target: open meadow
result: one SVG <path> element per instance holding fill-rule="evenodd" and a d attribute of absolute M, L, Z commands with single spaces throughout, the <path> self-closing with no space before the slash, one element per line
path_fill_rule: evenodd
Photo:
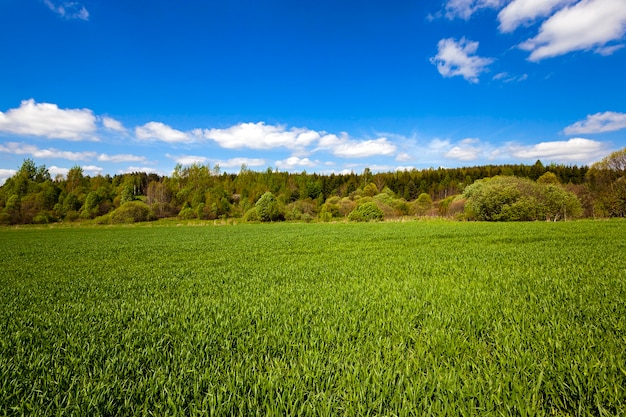
<path fill-rule="evenodd" d="M 351 224 L 296 223 L 193 226 L 155 223 L 131 226 L 0 228 L 0 415 L 412 415 L 624 415 L 626 404 L 626 221 L 615 220 L 550 223 L 465 223 L 441 221 Z"/>

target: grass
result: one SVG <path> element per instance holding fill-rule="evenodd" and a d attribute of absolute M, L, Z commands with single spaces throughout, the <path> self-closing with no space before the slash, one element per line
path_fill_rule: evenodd
<path fill-rule="evenodd" d="M 0 229 L 0 415 L 490 415 L 620 415 L 626 413 L 626 250 L 625 221 L 502 224 L 429 222 L 361 224 L 262 224 L 210 227 L 164 225 L 101 227 Z"/>

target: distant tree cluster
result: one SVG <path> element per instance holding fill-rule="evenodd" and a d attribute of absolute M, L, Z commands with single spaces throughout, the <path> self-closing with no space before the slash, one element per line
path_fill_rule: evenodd
<path fill-rule="evenodd" d="M 367 168 L 361 173 L 322 175 L 318 174 L 280 172 L 270 169 L 256 173 L 243 166 L 238 174 L 222 173 L 218 165 L 214 166 L 195 164 L 188 166 L 177 165 L 171 176 L 165 177 L 154 174 L 134 173 L 112 176 L 85 176 L 80 166 L 73 167 L 65 177 L 52 178 L 45 166 L 38 166 L 30 159 L 25 160 L 19 170 L 0 187 L 0 224 L 20 224 L 83 221 L 92 221 L 100 224 L 134 222 L 171 217 L 183 219 L 215 219 L 240 218 L 249 221 L 330 221 L 341 219 L 368 221 L 405 216 L 444 216 L 467 220 L 504 221 L 539 220 L 561 220 L 579 217 L 624 217 L 626 213 L 626 148 L 608 156 L 591 167 L 556 165 L 545 166 L 539 161 L 533 165 L 494 165 L 447 169 L 443 168 L 379 173 L 373 173 Z"/>

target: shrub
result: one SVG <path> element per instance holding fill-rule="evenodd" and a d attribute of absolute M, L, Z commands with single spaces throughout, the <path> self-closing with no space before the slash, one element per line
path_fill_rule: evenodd
<path fill-rule="evenodd" d="M 384 216 L 382 210 L 373 202 L 367 202 L 356 207 L 348 216 L 348 220 L 353 221 L 361 222 L 378 221 L 383 220 Z"/>
<path fill-rule="evenodd" d="M 110 216 L 111 223 L 129 223 L 149 221 L 154 219 L 154 216 L 148 206 L 144 203 L 140 201 L 130 201 L 123 204 L 111 213 Z"/>
<path fill-rule="evenodd" d="M 247 211 L 246 212 L 243 217 L 244 221 L 249 222 L 256 222 L 260 221 L 260 220 L 256 207 L 252 207 Z"/>
<path fill-rule="evenodd" d="M 260 221 L 268 222 L 271 221 L 277 221 L 284 220 L 284 216 L 282 208 L 279 202 L 276 198 L 272 193 L 268 191 L 261 196 L 255 205 L 258 215 Z"/>

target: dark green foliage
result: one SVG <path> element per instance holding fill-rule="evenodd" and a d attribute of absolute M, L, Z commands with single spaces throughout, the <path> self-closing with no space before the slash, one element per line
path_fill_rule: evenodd
<path fill-rule="evenodd" d="M 349 215 L 348 218 L 349 221 L 362 222 L 379 221 L 383 220 L 384 216 L 382 211 L 375 202 L 367 202 L 357 206 Z"/>

